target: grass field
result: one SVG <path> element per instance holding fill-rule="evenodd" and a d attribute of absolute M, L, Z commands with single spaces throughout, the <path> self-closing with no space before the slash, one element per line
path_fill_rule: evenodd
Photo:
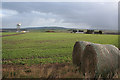
<path fill-rule="evenodd" d="M 47 33 L 33 32 L 22 34 L 16 35 L 12 35 L 10 34 L 14 34 L 16 33 L 11 33 L 7 32 L 9 33 L 4 33 L 1 35 L 11 35 L 11 36 L 8 36 L 2 37 L 2 65 L 3 63 L 2 76 L 4 78 L 42 78 L 40 77 L 47 78 L 83 78 L 87 77 L 83 75 L 79 69 L 80 68 L 72 64 L 72 55 L 73 47 L 76 41 L 86 41 L 103 44 L 110 44 L 114 45 L 119 48 L 120 48 L 118 45 L 119 45 L 118 40 L 118 35 L 104 35 L 86 34 L 68 33 Z M 112 78 L 116 78 L 120 77 L 120 74 L 119 76 L 117 72 Z"/>
<path fill-rule="evenodd" d="M 16 34 L 16 32 L 3 32 L 2 35 L 7 35 Z"/>
<path fill-rule="evenodd" d="M 116 46 L 117 48 L 118 46 L 118 35 L 103 35 L 87 34 L 83 34 L 65 33 L 44 33 L 36 32 L 38 33 L 33 32 L 35 33 L 29 33 L 13 36 L 2 37 L 2 54 L 3 64 L 30 64 L 28 65 L 34 64 L 38 64 L 55 63 L 62 63 L 66 62 L 71 63 L 72 61 L 72 53 L 73 47 L 76 41 L 86 41 L 103 44 L 111 44 Z M 8 33 L 3 33 L 3 35 L 7 34 Z M 11 32 L 10 34 L 12 34 Z"/>

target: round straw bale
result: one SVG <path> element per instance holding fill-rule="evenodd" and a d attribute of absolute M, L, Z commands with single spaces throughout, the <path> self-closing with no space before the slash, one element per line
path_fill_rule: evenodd
<path fill-rule="evenodd" d="M 89 45 L 90 43 L 91 42 L 81 41 L 77 41 L 74 46 L 73 50 L 72 59 L 73 64 L 80 66 L 81 64 L 81 60 L 82 54 L 84 50 L 84 49 L 88 43 Z"/>
<path fill-rule="evenodd" d="M 82 60 L 81 67 L 83 68 L 81 69 L 83 74 L 85 74 L 91 78 L 95 77 L 97 75 L 103 75 L 101 76 L 106 77 L 109 72 L 115 73 L 113 72 L 117 69 L 118 69 L 119 62 L 118 59 L 120 56 L 120 52 L 118 48 L 112 45 L 108 45 L 96 44 L 89 44 L 89 46 L 88 44 L 84 50 Z"/>

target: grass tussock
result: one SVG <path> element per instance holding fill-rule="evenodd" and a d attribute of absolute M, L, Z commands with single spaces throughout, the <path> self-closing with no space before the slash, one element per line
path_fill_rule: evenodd
<path fill-rule="evenodd" d="M 89 78 L 89 76 L 87 75 L 83 75 L 80 70 L 80 68 L 69 63 L 64 63 L 58 64 L 60 63 L 53 63 L 55 64 L 51 64 L 35 65 L 30 65 L 32 66 L 28 65 L 3 65 L 3 72 L 2 70 L 3 74 L 3 78 Z M 120 76 L 117 70 L 116 73 L 113 75 L 112 76 L 110 72 L 107 77 L 108 78 L 119 78 Z M 96 78 L 103 78 L 102 75 L 100 75 Z"/>

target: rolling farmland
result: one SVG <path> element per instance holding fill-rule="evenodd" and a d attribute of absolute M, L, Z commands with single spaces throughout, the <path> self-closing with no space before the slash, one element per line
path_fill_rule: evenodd
<path fill-rule="evenodd" d="M 2 56 L 3 64 L 30 64 L 28 65 L 35 64 L 39 64 L 56 63 L 62 63 L 66 62 L 71 63 L 72 59 L 72 55 L 73 47 L 76 41 L 87 41 L 96 43 L 105 44 L 111 44 L 116 46 L 117 48 L 118 46 L 118 35 L 104 35 L 86 34 L 81 34 L 63 33 L 40 33 L 36 32 L 38 33 L 28 33 L 14 36 L 10 36 L 4 37 L 2 39 Z"/>
<path fill-rule="evenodd" d="M 72 55 L 73 47 L 76 41 L 87 41 L 95 43 L 106 44 L 110 44 L 114 45 L 119 48 L 120 48 L 118 45 L 119 45 L 118 40 L 118 35 L 109 35 L 101 34 L 103 35 L 95 34 L 86 34 L 68 33 L 48 33 L 36 32 L 24 33 L 26 34 L 12 35 L 15 34 L 17 33 L 8 33 L 10 32 L 1 34 L 6 37 L 2 37 L 2 68 L 3 66 L 2 77 L 5 78 L 39 78 L 43 77 L 44 78 L 83 78 L 87 77 L 85 76 L 81 73 L 80 68 L 72 64 Z M 118 78 L 120 75 L 115 73 L 114 78 Z M 10 35 L 12 36 L 5 36 L 6 35 Z"/>

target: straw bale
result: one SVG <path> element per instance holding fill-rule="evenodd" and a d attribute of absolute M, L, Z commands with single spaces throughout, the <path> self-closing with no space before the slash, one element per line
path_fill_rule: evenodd
<path fill-rule="evenodd" d="M 108 73 L 112 72 L 112 73 L 116 72 L 114 71 L 119 68 L 119 62 L 120 62 L 118 58 L 120 58 L 120 52 L 118 48 L 112 45 L 108 45 L 96 44 L 91 44 L 87 45 L 83 52 L 83 55 L 81 61 L 82 61 L 81 63 L 82 73 L 87 75 L 91 78 L 92 78 L 98 75 L 103 75 L 101 76 L 106 77 Z"/>
<path fill-rule="evenodd" d="M 77 41 L 74 46 L 73 50 L 72 59 L 73 64 L 80 66 L 81 64 L 81 60 L 82 54 L 84 50 L 84 49 L 86 46 L 86 45 L 90 44 L 90 42 L 82 41 Z"/>

